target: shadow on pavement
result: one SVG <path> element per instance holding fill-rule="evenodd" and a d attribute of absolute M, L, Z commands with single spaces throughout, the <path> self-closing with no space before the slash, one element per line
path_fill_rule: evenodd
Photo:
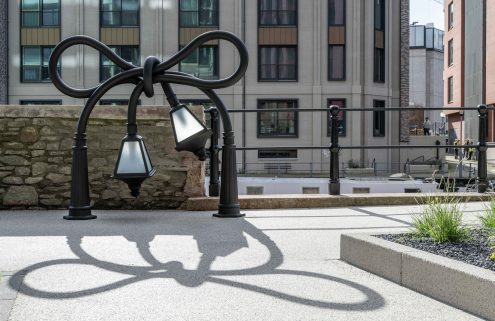
<path fill-rule="evenodd" d="M 65 236 L 69 247 L 78 258 L 50 260 L 31 265 L 16 273 L 12 279 L 23 279 L 31 273 L 42 268 L 73 264 L 90 265 L 108 271 L 128 275 L 125 279 L 99 287 L 71 292 L 51 292 L 37 289 L 29 286 L 24 282 L 18 291 L 29 296 L 47 299 L 64 299 L 84 297 L 120 288 L 137 282 L 159 278 L 170 278 L 187 287 L 197 287 L 208 282 L 253 292 L 304 305 L 328 309 L 354 311 L 366 311 L 380 309 L 385 305 L 384 298 L 374 290 L 353 281 L 329 275 L 305 271 L 283 269 L 279 268 L 283 262 L 283 254 L 277 245 L 266 234 L 244 219 L 215 219 L 205 215 L 178 215 L 172 219 L 166 214 L 129 217 L 125 215 L 120 216 L 112 215 L 108 217 L 102 216 L 96 221 L 74 222 L 65 221 L 53 224 L 45 219 L 37 218 L 27 226 L 20 224 L 3 224 L 4 228 L 0 227 L 0 236 Z M 366 299 L 356 303 L 329 302 L 310 299 L 259 286 L 223 278 L 234 276 L 256 276 L 258 275 L 289 275 L 339 283 L 362 293 Z M 88 236 L 124 236 L 128 241 L 135 242 L 139 253 L 150 266 L 135 266 L 118 264 L 101 260 L 91 255 L 82 248 L 82 239 Z M 177 261 L 161 262 L 150 252 L 150 244 L 157 235 L 187 235 L 195 238 L 201 256 L 199 266 L 194 270 L 185 269 L 183 263 Z M 243 248 L 248 248 L 247 235 L 251 236 L 269 250 L 269 261 L 256 267 L 231 270 L 211 270 L 211 264 L 219 257 L 226 257 Z"/>

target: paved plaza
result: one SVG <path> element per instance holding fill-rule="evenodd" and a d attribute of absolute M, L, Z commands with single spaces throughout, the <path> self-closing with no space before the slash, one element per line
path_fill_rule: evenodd
<path fill-rule="evenodd" d="M 418 206 L 356 208 L 247 211 L 245 219 L 218 219 L 211 216 L 211 212 L 141 211 L 94 211 L 99 219 L 91 221 L 67 221 L 60 219 L 66 211 L 0 211 L 0 321 L 84 320 L 285 320 L 482 320 L 474 316 L 349 265 L 339 259 L 340 234 L 345 233 L 374 233 L 407 231 Z M 477 213 L 484 208 L 482 203 L 465 204 L 466 223 L 475 223 Z"/>

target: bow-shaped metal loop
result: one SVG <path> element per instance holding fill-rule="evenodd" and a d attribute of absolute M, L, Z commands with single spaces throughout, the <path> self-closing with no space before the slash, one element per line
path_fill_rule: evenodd
<path fill-rule="evenodd" d="M 143 90 L 148 97 L 153 96 L 153 91 L 152 84 L 159 82 L 173 83 L 197 87 L 204 90 L 225 88 L 234 84 L 242 78 L 246 71 L 248 66 L 248 52 L 242 41 L 236 36 L 230 32 L 217 30 L 204 33 L 195 38 L 187 45 L 168 60 L 161 62 L 155 57 L 148 57 L 143 67 L 136 66 L 124 60 L 116 54 L 106 45 L 90 37 L 81 35 L 69 37 L 58 44 L 54 49 L 50 57 L 49 64 L 49 73 L 52 81 L 56 88 L 66 95 L 76 98 L 88 98 L 94 95 L 97 91 L 101 91 L 95 96 L 100 96 L 113 87 L 121 84 L 130 83 L 137 84 L 142 81 L 144 85 Z M 57 64 L 61 56 L 65 50 L 76 45 L 87 45 L 95 49 L 104 55 L 123 70 L 101 84 L 92 88 L 86 89 L 73 88 L 65 83 L 60 76 L 57 69 Z M 175 72 L 167 72 L 167 70 L 178 64 L 195 50 L 205 43 L 212 40 L 225 40 L 233 44 L 236 48 L 240 57 L 240 63 L 235 72 L 226 78 L 217 80 L 205 80 L 189 75 L 185 75 Z"/>

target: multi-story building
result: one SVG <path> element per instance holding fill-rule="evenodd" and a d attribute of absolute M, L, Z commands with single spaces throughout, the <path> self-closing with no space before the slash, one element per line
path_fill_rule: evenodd
<path fill-rule="evenodd" d="M 10 104 L 83 104 L 84 100 L 64 96 L 48 81 L 47 64 L 51 50 L 60 40 L 72 35 L 83 34 L 96 38 L 108 45 L 125 59 L 139 65 L 150 55 L 166 60 L 197 35 L 205 31 L 219 29 L 231 31 L 243 39 L 250 53 L 250 64 L 244 79 L 233 87 L 217 91 L 227 106 L 234 109 L 292 108 L 294 112 L 237 113 L 232 115 L 235 127 L 238 146 L 263 146 L 264 150 L 239 153 L 238 161 L 250 171 L 263 162 L 290 162 L 295 170 L 310 170 L 328 169 L 329 157 L 327 152 L 298 150 L 289 146 L 328 146 L 330 141 L 328 112 L 310 113 L 297 111 L 297 109 L 324 108 L 334 103 L 342 108 L 408 106 L 408 86 L 409 0 L 363 0 L 181 0 L 159 1 L 129 0 L 17 0 L 8 7 L 9 51 L 8 100 Z M 378 111 L 365 113 L 341 113 L 340 131 L 342 145 L 398 144 L 402 135 L 400 124 L 404 119 L 399 114 Z M 61 58 L 60 71 L 63 79 L 75 87 L 88 89 L 119 71 L 110 61 L 91 48 L 80 46 L 71 49 Z M 229 43 L 211 41 L 174 68 L 207 79 L 225 78 L 235 69 L 238 59 Z M 352 159 L 365 163 L 374 159 L 384 163 L 400 162 L 398 151 L 344 151 L 342 161 Z M 112 89 L 100 104 L 126 103 L 132 87 L 125 85 Z M 208 105 L 200 92 L 190 88 L 174 86 L 179 97 L 185 102 Z M 154 98 L 140 97 L 143 105 L 165 105 L 165 96 L 156 89 Z M 271 151 L 269 146 L 288 146 L 286 150 Z"/>
<path fill-rule="evenodd" d="M 490 105 L 495 104 L 495 74 L 489 72 L 491 67 L 495 65 L 495 23 L 487 18 L 495 13 L 495 2 L 486 0 L 450 0 L 445 2 L 445 25 L 446 29 L 445 38 L 445 59 L 444 74 L 445 88 L 444 107 L 457 107 L 461 106 L 474 107 L 482 103 Z M 476 111 L 447 111 L 450 132 L 449 136 L 451 140 L 458 138 L 462 140 L 469 138 L 477 140 L 478 136 L 478 115 Z M 490 141 L 495 141 L 495 114 L 490 111 L 488 136 Z"/>
<path fill-rule="evenodd" d="M 444 54 L 444 32 L 434 27 L 433 23 L 425 25 L 412 25 L 410 28 L 410 70 L 409 74 L 410 84 L 410 106 L 419 108 L 417 112 L 411 112 L 410 126 L 421 129 L 427 116 L 432 123 L 433 129 L 437 133 L 445 133 L 445 120 L 441 111 L 433 110 L 429 110 L 429 108 L 442 108 L 444 99 L 443 80 Z"/>

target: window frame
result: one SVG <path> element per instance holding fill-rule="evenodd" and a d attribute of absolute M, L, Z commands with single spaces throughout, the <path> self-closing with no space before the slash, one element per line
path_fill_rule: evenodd
<path fill-rule="evenodd" d="M 201 19 L 200 17 L 201 11 L 200 9 L 202 0 L 197 0 L 198 2 L 198 10 L 186 10 L 183 12 L 197 12 L 198 14 L 198 24 L 196 25 L 182 25 L 181 12 L 182 12 L 181 7 L 182 0 L 179 0 L 178 7 L 178 24 L 179 28 L 195 28 L 208 27 L 212 27 L 212 28 L 216 27 L 218 28 L 220 24 L 220 16 L 219 9 L 220 1 L 218 0 L 213 0 L 216 1 L 216 11 L 215 9 L 216 17 L 216 24 L 202 24 L 200 23 Z"/>
<path fill-rule="evenodd" d="M 285 149 L 277 149 L 261 148 L 263 149 L 258 149 L 257 158 L 260 159 L 297 159 L 298 157 L 298 150 L 296 149 L 289 149 L 291 148 Z M 261 152 L 271 153 L 269 152 L 275 153 L 279 153 L 288 152 L 289 155 L 286 157 L 260 157 L 260 153 L 263 153 Z M 290 154 L 294 153 L 295 151 L 295 156 L 291 156 Z"/>
<path fill-rule="evenodd" d="M 327 75 L 328 81 L 346 81 L 346 64 L 347 60 L 346 53 L 346 45 L 335 45 L 329 44 L 327 48 L 328 51 L 327 56 L 328 54 L 327 65 Z M 332 78 L 330 68 L 331 68 L 330 61 L 330 56 L 331 48 L 333 47 L 342 47 L 343 49 L 343 62 L 342 60 L 343 68 L 342 77 L 340 78 Z"/>
<path fill-rule="evenodd" d="M 373 137 L 379 137 L 381 138 L 386 137 L 386 101 L 384 100 L 373 100 L 373 108 L 377 108 L 383 109 L 378 111 L 373 111 Z M 383 102 L 383 106 L 377 106 L 378 103 L 382 104 Z M 380 123 L 381 124 L 383 124 L 383 128 L 381 129 Z M 378 123 L 376 117 L 379 117 Z M 378 133 L 377 131 L 378 128 Z"/>
<path fill-rule="evenodd" d="M 454 28 L 454 1 L 451 1 L 448 6 L 448 30 L 450 30 Z"/>
<path fill-rule="evenodd" d="M 448 42 L 448 65 L 449 67 L 453 66 L 454 62 L 454 50 L 453 45 L 454 39 L 450 39 Z"/>
<path fill-rule="evenodd" d="M 208 80 L 216 80 L 220 79 L 220 62 L 219 58 L 220 54 L 220 47 L 217 43 L 216 45 L 202 45 L 195 50 L 199 50 L 201 48 L 210 47 L 215 49 L 216 56 L 214 60 L 214 68 L 216 72 L 216 76 L 215 74 L 214 77 L 208 78 L 202 78 L 198 77 L 198 78 Z M 181 73 L 182 72 L 181 68 L 183 61 L 180 61 L 178 65 L 178 69 Z M 198 54 L 198 60 L 197 65 L 199 68 L 199 51 Z M 180 50 L 184 47 L 180 46 L 179 46 L 179 50 Z"/>
<path fill-rule="evenodd" d="M 24 0 L 20 0 L 22 1 L 19 1 L 19 5 L 20 27 L 23 28 L 60 28 L 61 26 L 61 0 L 57 0 L 58 2 L 58 13 L 57 17 L 58 21 L 58 24 L 54 25 L 44 25 L 43 22 L 43 1 L 45 0 L 37 0 L 39 9 L 38 10 L 28 11 L 23 10 L 23 4 Z M 23 13 L 25 12 L 37 12 L 38 14 L 38 24 L 34 26 L 29 26 L 24 24 Z M 4 0 L 7 1 L 9 0 Z"/>
<path fill-rule="evenodd" d="M 373 78 L 375 83 L 386 83 L 386 28 L 386 20 L 387 15 L 386 6 L 386 0 L 373 0 L 374 12 L 374 22 L 373 35 L 374 39 L 373 64 Z M 377 1 L 381 1 L 382 11 L 381 13 L 382 23 L 378 29 L 377 26 L 376 17 L 377 5 L 376 5 Z M 383 48 L 377 48 L 377 42 L 376 35 L 377 31 L 382 32 L 383 34 Z M 378 71 L 377 69 L 377 63 L 379 58 L 383 58 L 379 61 L 382 62 Z M 381 56 L 378 56 L 377 52 L 381 52 Z"/>
<path fill-rule="evenodd" d="M 298 82 L 299 56 L 298 49 L 299 45 L 258 45 L 258 82 Z M 279 67 L 280 65 L 278 59 L 279 55 L 278 50 L 281 48 L 295 48 L 295 79 L 281 79 L 279 76 Z M 265 79 L 261 77 L 262 63 L 261 58 L 261 54 L 262 48 L 276 48 L 277 50 L 277 78 Z"/>
<path fill-rule="evenodd" d="M 454 78 L 455 77 L 451 76 L 448 78 L 447 85 L 447 96 L 448 104 L 452 104 L 454 101 L 454 93 L 453 95 L 454 87 Z"/>
<path fill-rule="evenodd" d="M 380 83 L 384 84 L 386 81 L 386 64 L 385 49 L 379 48 L 375 48 L 374 53 L 374 60 L 373 64 L 374 68 L 374 82 L 376 83 Z M 380 62 L 380 63 L 379 67 L 377 64 Z"/>
<path fill-rule="evenodd" d="M 34 45 L 30 45 L 22 46 L 21 44 L 20 51 L 20 82 L 23 83 L 50 83 L 51 81 L 49 77 L 45 80 L 41 79 L 43 74 L 43 49 L 48 48 L 52 49 L 52 53 L 55 46 L 53 45 L 44 46 Z M 24 79 L 24 48 L 39 48 L 40 58 L 40 66 L 39 64 L 40 72 L 40 79 L 38 80 L 28 80 Z M 61 62 L 62 58 L 60 58 L 58 62 L 58 67 L 57 65 L 59 75 L 61 75 Z"/>
<path fill-rule="evenodd" d="M 261 107 L 263 103 L 269 102 L 273 103 L 274 102 L 280 103 L 285 102 L 285 103 L 289 102 L 295 104 L 294 113 L 293 111 L 294 117 L 294 134 L 274 134 L 276 135 L 268 134 L 261 134 L 261 112 L 257 112 L 257 138 L 261 139 L 280 138 L 299 138 L 298 128 L 299 114 L 297 110 L 299 109 L 299 99 L 282 99 L 270 98 L 268 99 L 257 99 L 257 110 L 264 110 Z M 277 120 L 278 122 L 278 117 Z"/>
<path fill-rule="evenodd" d="M 328 3 L 328 9 L 327 16 L 328 26 L 341 26 L 346 27 L 347 19 L 346 14 L 347 16 L 347 0 L 342 0 L 343 2 L 343 23 L 341 24 L 330 23 L 330 1 L 332 1 L 333 0 L 328 0 L 327 5 Z"/>
<path fill-rule="evenodd" d="M 331 102 L 339 101 L 343 102 L 342 120 L 338 120 L 342 122 L 343 122 L 343 130 L 341 134 L 340 131 L 338 137 L 346 137 L 347 131 L 347 114 L 345 110 L 347 107 L 347 99 L 345 98 L 328 98 L 327 101 L 327 108 L 330 108 L 331 104 Z M 331 137 L 331 114 L 329 110 L 327 113 L 327 137 Z"/>
<path fill-rule="evenodd" d="M 48 105 L 62 105 L 62 100 L 53 99 L 49 100 L 39 99 L 20 99 L 19 101 L 19 105 L 35 105 L 39 106 Z"/>
<path fill-rule="evenodd" d="M 114 48 L 115 47 L 119 48 L 124 47 L 135 47 L 137 48 L 138 56 L 138 62 L 141 60 L 141 46 L 139 45 L 109 45 L 110 48 Z M 105 56 L 101 53 L 100 52 L 99 71 L 99 76 L 100 82 L 101 82 L 105 81 L 111 78 L 105 79 L 103 77 L 103 56 Z M 117 68 L 121 68 L 120 67 L 116 65 L 112 62 Z M 121 56 L 121 55 L 117 53 L 116 53 L 120 58 Z M 139 65 L 140 65 L 139 63 L 138 64 Z"/>
<path fill-rule="evenodd" d="M 140 15 L 141 11 L 141 0 L 136 0 L 138 1 L 137 18 L 137 23 L 136 25 L 132 25 L 122 24 L 122 12 L 128 12 L 124 10 L 122 10 L 122 1 L 126 1 L 124 0 L 117 0 L 120 1 L 120 6 L 121 10 L 103 10 L 103 0 L 99 0 L 100 5 L 99 8 L 99 18 L 100 28 L 133 28 L 140 27 L 141 23 L 141 19 Z M 107 25 L 103 23 L 103 13 L 106 12 L 119 12 L 120 18 L 120 22 L 119 24 L 111 25 Z M 133 11 L 128 11 L 131 12 Z"/>
<path fill-rule="evenodd" d="M 293 0 L 296 2 L 294 12 L 295 10 L 295 20 L 294 24 L 279 24 L 281 23 L 275 24 L 262 24 L 261 21 L 262 12 L 261 7 L 261 1 L 263 0 L 258 0 L 257 14 L 258 18 L 258 27 L 298 27 L 299 17 L 298 19 L 299 7 L 299 1 L 297 0 Z M 269 10 L 272 11 L 276 11 L 277 13 L 277 18 L 280 11 L 285 11 L 281 10 L 277 9 L 278 10 Z M 277 0 L 277 7 L 279 7 L 279 1 L 281 0 Z"/>

